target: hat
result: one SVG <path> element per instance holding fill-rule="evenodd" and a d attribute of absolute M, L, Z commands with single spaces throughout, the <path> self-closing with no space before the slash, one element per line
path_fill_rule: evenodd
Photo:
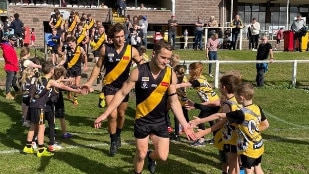
<path fill-rule="evenodd" d="M 147 16 L 142 16 L 143 21 L 144 20 L 147 20 Z"/>
<path fill-rule="evenodd" d="M 9 40 L 16 41 L 18 39 L 13 35 L 9 35 L 8 38 Z"/>

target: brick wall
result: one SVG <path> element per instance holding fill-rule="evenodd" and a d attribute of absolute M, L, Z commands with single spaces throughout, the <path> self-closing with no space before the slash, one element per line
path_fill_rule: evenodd
<path fill-rule="evenodd" d="M 193 25 L 196 21 L 198 15 L 207 22 L 210 16 L 214 15 L 219 23 L 222 23 L 222 17 L 220 16 L 221 10 L 220 6 L 221 0 L 211 0 L 207 1 L 201 0 L 176 0 L 175 12 L 176 18 L 181 25 Z M 53 11 L 54 7 L 47 7 L 25 6 L 9 6 L 8 15 L 10 16 L 17 12 L 20 16 L 20 18 L 24 23 L 24 25 L 34 29 L 35 27 L 37 40 L 36 41 L 36 45 L 43 48 L 43 33 L 44 35 L 43 21 L 49 21 L 50 17 L 50 13 Z M 149 24 L 162 24 L 167 25 L 167 21 L 170 17 L 172 13 L 171 10 L 128 10 L 128 14 L 132 16 L 139 15 L 147 15 Z M 84 13 L 88 14 L 89 12 L 96 19 L 105 22 L 109 22 L 109 9 L 100 9 L 78 8 L 61 8 L 59 9 L 70 11 L 73 9 L 79 12 L 79 14 Z"/>

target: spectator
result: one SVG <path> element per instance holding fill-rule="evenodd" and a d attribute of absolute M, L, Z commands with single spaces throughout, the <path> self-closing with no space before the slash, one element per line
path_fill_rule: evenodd
<path fill-rule="evenodd" d="M 276 35 L 276 45 L 274 49 L 275 50 L 280 49 L 280 42 L 283 38 L 283 28 L 280 28 L 280 31 L 279 29 Z"/>
<path fill-rule="evenodd" d="M 14 29 L 14 34 L 17 39 L 17 47 L 22 47 L 23 43 L 22 43 L 23 41 L 24 33 L 23 29 L 24 31 L 24 26 L 23 22 L 19 19 L 19 15 L 20 14 L 16 13 L 14 15 L 14 20 L 11 22 L 10 27 L 10 28 Z"/>
<path fill-rule="evenodd" d="M 214 33 L 210 39 L 209 37 L 206 47 L 206 57 L 210 59 L 208 60 L 218 60 L 217 51 L 218 49 L 221 45 L 218 38 L 218 34 L 216 33 Z M 209 63 L 209 76 L 212 77 L 214 76 L 211 73 L 212 63 Z"/>
<path fill-rule="evenodd" d="M 257 55 L 256 59 L 259 60 L 266 60 L 270 55 L 270 62 L 273 62 L 273 56 L 272 47 L 270 43 L 268 43 L 268 40 L 266 36 L 263 36 L 261 40 L 262 40 L 262 42 L 259 46 L 257 51 Z M 257 73 L 256 78 L 256 82 L 258 87 L 262 87 L 264 84 L 264 73 L 267 72 L 268 68 L 268 63 L 257 63 L 256 65 Z"/>
<path fill-rule="evenodd" d="M 230 50 L 231 49 L 233 48 L 233 50 L 235 50 L 236 44 L 237 39 L 240 32 L 240 28 L 241 29 L 243 28 L 243 24 L 241 20 L 240 19 L 239 15 L 236 15 L 234 19 L 231 23 L 231 27 L 233 28 L 232 31 L 232 41 Z"/>
<path fill-rule="evenodd" d="M 291 24 L 291 29 L 294 33 L 294 51 L 296 51 L 296 40 L 298 39 L 299 42 L 298 51 L 302 52 L 302 47 L 301 49 L 302 42 L 302 38 L 304 30 L 307 31 L 306 27 L 306 23 L 305 22 L 302 18 L 301 14 L 298 14 L 297 17 L 297 19 L 293 21 L 292 26 Z"/>
<path fill-rule="evenodd" d="M 187 49 L 188 47 L 188 31 L 189 30 L 185 29 L 183 34 L 184 38 L 184 49 Z"/>
<path fill-rule="evenodd" d="M 142 30 L 143 35 L 142 42 L 143 40 L 143 44 L 147 49 L 147 35 L 148 25 L 147 16 L 140 16 L 139 25 L 141 30 Z"/>
<path fill-rule="evenodd" d="M 16 82 L 17 82 L 16 74 L 19 70 L 19 63 L 16 51 L 13 46 L 17 39 L 14 35 L 9 35 L 8 37 L 8 41 L 6 41 L 0 44 L 0 46 L 3 52 L 3 57 L 5 61 L 5 64 L 4 69 L 6 72 L 6 99 L 11 100 L 15 99 L 14 98 L 14 97 L 11 93 L 11 87 L 13 87 L 16 92 L 19 92 L 19 89 Z"/>
<path fill-rule="evenodd" d="M 131 31 L 133 27 L 132 22 L 130 18 L 130 14 L 129 16 L 128 14 L 125 20 L 124 26 L 125 30 L 125 37 L 126 41 L 128 41 L 130 33 L 130 31 Z"/>
<path fill-rule="evenodd" d="M 217 27 L 218 29 L 218 22 L 216 21 L 214 16 L 211 16 L 207 24 L 207 27 L 211 27 L 208 29 L 209 33 L 208 31 L 208 36 L 212 36 L 213 34 L 217 32 L 216 29 Z"/>
<path fill-rule="evenodd" d="M 61 7 L 67 7 L 67 3 L 66 0 L 61 0 Z"/>
<path fill-rule="evenodd" d="M 176 19 L 175 21 L 175 15 L 173 15 L 172 14 L 171 19 L 168 20 L 168 40 L 171 44 L 174 50 L 175 50 L 175 43 L 177 26 L 178 24 Z"/>
<path fill-rule="evenodd" d="M 252 46 L 252 50 L 256 50 L 258 46 L 259 35 L 260 27 L 260 23 L 256 21 L 256 18 L 254 18 L 253 17 L 252 22 L 250 26 L 252 37 L 253 44 Z"/>
<path fill-rule="evenodd" d="M 197 50 L 199 48 L 201 50 L 203 50 L 202 43 L 203 29 L 204 23 L 202 19 L 201 19 L 199 15 L 198 18 L 195 24 L 195 48 L 193 49 Z"/>
<path fill-rule="evenodd" d="M 118 0 L 117 5 L 117 11 L 119 16 L 125 16 L 126 5 L 126 1 L 124 0 Z"/>
<path fill-rule="evenodd" d="M 31 30 L 31 46 L 35 46 L 36 35 L 35 34 L 35 30 L 33 27 Z"/>
<path fill-rule="evenodd" d="M 130 41 L 131 45 L 137 49 L 138 51 L 141 45 L 143 36 L 143 32 L 139 29 L 138 30 L 138 26 L 135 24 L 133 24 L 133 28 L 132 33 L 131 31 L 129 38 L 130 36 Z"/>

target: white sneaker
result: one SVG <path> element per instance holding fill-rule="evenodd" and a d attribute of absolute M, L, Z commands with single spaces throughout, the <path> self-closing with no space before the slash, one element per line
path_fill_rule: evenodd
<path fill-rule="evenodd" d="M 26 122 L 23 122 L 22 126 L 29 128 L 31 127 L 31 124 L 29 122 L 25 121 Z"/>
<path fill-rule="evenodd" d="M 36 152 L 38 148 L 36 142 L 34 142 L 36 141 L 32 142 L 32 147 Z"/>
<path fill-rule="evenodd" d="M 211 74 L 208 75 L 213 78 L 213 75 Z"/>
<path fill-rule="evenodd" d="M 60 145 L 56 143 L 53 145 L 49 145 L 48 150 L 51 152 L 57 151 L 61 149 L 62 149 L 62 145 L 61 147 Z"/>

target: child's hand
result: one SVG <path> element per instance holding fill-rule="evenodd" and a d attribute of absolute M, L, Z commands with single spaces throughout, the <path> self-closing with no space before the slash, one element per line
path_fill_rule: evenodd
<path fill-rule="evenodd" d="M 198 129 L 198 132 L 195 133 L 195 137 L 198 139 L 199 139 L 210 133 L 209 129 L 204 130 Z"/>
<path fill-rule="evenodd" d="M 195 127 L 201 123 L 201 119 L 195 116 L 192 117 L 196 119 L 189 121 L 189 123 L 191 127 Z"/>

